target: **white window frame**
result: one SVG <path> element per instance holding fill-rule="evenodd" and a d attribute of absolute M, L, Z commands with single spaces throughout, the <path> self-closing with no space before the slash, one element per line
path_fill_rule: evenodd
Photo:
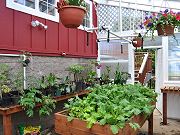
<path fill-rule="evenodd" d="M 163 58 L 163 72 L 162 70 L 163 74 L 162 72 L 163 76 L 163 81 L 164 83 L 162 84 L 167 85 L 172 85 L 172 86 L 174 85 L 179 86 L 180 84 L 180 79 L 179 81 L 175 80 L 169 80 L 169 68 L 168 70 L 169 65 L 169 61 L 174 60 L 172 61 L 176 60 L 177 62 L 177 59 L 170 59 L 168 55 L 168 46 L 169 40 L 167 39 L 171 37 L 162 37 L 163 52 L 163 56 L 162 54 Z M 179 59 L 178 61 L 180 61 Z"/>
<path fill-rule="evenodd" d="M 93 14 L 92 7 L 93 9 L 92 2 L 89 0 L 85 0 L 86 3 L 90 5 L 90 27 L 88 27 L 81 25 L 77 28 L 79 29 L 82 30 L 86 30 L 85 31 L 89 28 L 92 28 L 93 26 Z"/>
<path fill-rule="evenodd" d="M 39 0 L 35 0 L 35 9 L 25 6 L 15 2 L 12 0 L 6 0 L 6 7 L 19 11 L 32 15 L 43 18 L 49 20 L 56 22 L 59 22 L 59 14 L 55 8 L 55 16 L 50 15 L 42 12 L 39 10 Z M 59 0 L 55 0 L 55 5 L 58 1 L 59 3 Z"/>

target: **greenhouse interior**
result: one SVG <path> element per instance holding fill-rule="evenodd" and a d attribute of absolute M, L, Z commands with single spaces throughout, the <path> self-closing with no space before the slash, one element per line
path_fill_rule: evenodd
<path fill-rule="evenodd" d="M 0 45 L 0 135 L 180 135 L 180 0 L 0 0 Z"/>

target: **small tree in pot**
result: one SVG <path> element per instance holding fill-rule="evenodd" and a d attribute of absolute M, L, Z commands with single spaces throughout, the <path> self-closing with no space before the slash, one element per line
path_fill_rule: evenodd
<path fill-rule="evenodd" d="M 74 81 L 76 85 L 76 91 L 82 90 L 82 86 L 83 84 L 82 79 L 81 81 L 79 77 L 78 77 L 82 72 L 84 69 L 84 67 L 80 65 L 76 64 L 75 64 L 73 65 L 72 65 L 68 67 L 68 71 L 73 74 L 74 78 Z"/>

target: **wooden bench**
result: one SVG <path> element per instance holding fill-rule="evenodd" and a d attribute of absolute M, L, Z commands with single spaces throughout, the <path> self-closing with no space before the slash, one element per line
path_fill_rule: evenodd
<path fill-rule="evenodd" d="M 174 86 L 165 86 L 161 88 L 161 93 L 163 93 L 163 124 L 166 125 L 167 125 L 167 96 L 168 92 L 170 94 L 180 94 L 180 87 Z"/>

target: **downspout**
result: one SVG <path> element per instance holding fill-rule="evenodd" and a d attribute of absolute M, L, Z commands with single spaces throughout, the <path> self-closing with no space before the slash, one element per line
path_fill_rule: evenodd
<path fill-rule="evenodd" d="M 23 57 L 23 61 L 26 60 L 26 56 L 25 55 L 11 54 L 0 54 L 0 56 L 13 57 L 21 57 L 22 56 Z M 26 83 L 26 67 L 23 66 L 23 88 L 26 89 L 27 88 Z"/>
<path fill-rule="evenodd" d="M 23 66 L 23 86 L 24 90 L 27 88 L 26 83 L 26 66 Z M 26 59 L 26 55 L 23 55 L 23 61 L 27 60 Z"/>

